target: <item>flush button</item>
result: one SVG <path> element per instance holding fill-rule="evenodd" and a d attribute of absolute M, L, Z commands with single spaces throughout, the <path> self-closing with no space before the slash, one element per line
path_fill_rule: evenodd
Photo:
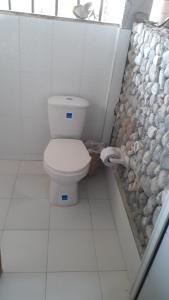
<path fill-rule="evenodd" d="M 72 97 L 66 97 L 67 100 L 73 100 Z"/>
<path fill-rule="evenodd" d="M 67 120 L 68 119 L 72 119 L 72 113 L 71 112 L 67 112 L 66 115 Z"/>

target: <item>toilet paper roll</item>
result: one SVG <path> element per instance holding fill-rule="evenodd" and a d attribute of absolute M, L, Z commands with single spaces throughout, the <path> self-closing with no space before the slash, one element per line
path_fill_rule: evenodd
<path fill-rule="evenodd" d="M 121 158 L 121 153 L 116 149 L 112 147 L 106 147 L 108 148 L 104 148 L 101 152 L 100 157 L 102 161 L 106 166 L 111 167 L 116 163 L 121 163 L 124 161 Z"/>

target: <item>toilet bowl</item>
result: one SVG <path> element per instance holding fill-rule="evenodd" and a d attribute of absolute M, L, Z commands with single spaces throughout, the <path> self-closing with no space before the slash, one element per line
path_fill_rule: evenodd
<path fill-rule="evenodd" d="M 51 179 L 50 186 L 50 202 L 55 205 L 60 206 L 66 206 L 75 205 L 79 201 L 78 194 L 78 182 L 87 175 L 91 159 L 87 150 L 85 146 L 82 141 L 74 139 L 51 139 L 44 153 L 44 168 Z"/>

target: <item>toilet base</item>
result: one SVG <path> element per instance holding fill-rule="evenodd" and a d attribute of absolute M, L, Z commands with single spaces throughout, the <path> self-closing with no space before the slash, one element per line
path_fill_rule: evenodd
<path fill-rule="evenodd" d="M 77 183 L 63 184 L 59 183 L 59 185 L 56 181 L 52 180 L 51 179 L 50 186 L 50 202 L 52 205 L 59 206 L 70 206 L 74 205 L 78 203 L 78 188 Z"/>

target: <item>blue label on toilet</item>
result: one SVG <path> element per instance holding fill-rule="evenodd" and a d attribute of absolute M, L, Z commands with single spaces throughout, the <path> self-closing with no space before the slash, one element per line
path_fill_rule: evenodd
<path fill-rule="evenodd" d="M 66 112 L 66 118 L 71 119 L 72 119 L 72 113 L 68 112 L 67 114 Z"/>
<path fill-rule="evenodd" d="M 62 199 L 63 201 L 68 200 L 68 195 L 62 195 Z"/>

